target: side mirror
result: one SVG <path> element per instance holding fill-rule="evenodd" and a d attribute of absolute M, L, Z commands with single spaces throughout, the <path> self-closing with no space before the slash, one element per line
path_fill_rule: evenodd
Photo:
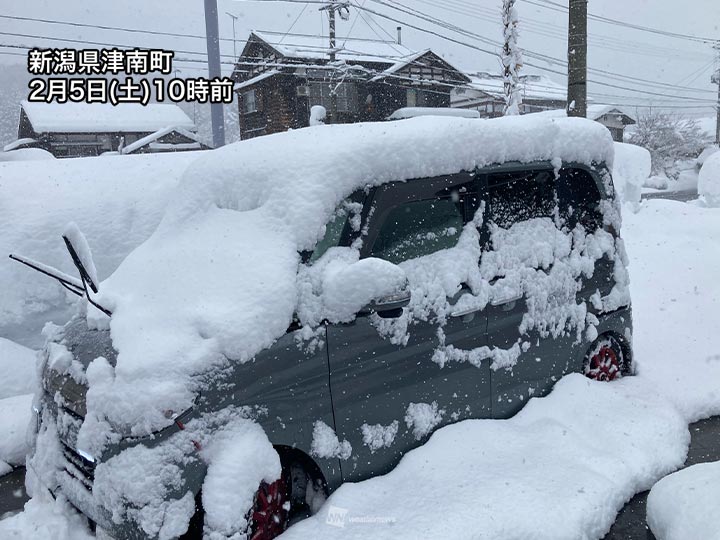
<path fill-rule="evenodd" d="M 330 271 L 323 283 L 323 301 L 327 318 L 332 322 L 349 322 L 359 314 L 377 313 L 381 316 L 396 317 L 402 313 L 402 308 L 409 304 L 410 298 L 407 276 L 400 267 L 387 261 L 371 257 L 359 260 Z"/>

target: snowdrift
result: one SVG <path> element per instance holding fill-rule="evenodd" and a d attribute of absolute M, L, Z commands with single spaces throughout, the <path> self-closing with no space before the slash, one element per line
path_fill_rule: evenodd
<path fill-rule="evenodd" d="M 455 540 L 485 538 L 569 540 L 604 537 L 614 520 L 617 512 L 633 494 L 651 486 L 657 479 L 683 465 L 690 435 L 680 414 L 645 382 L 636 378 L 626 378 L 610 384 L 593 382 L 577 373 L 561 379 L 547 398 L 533 398 L 520 413 L 510 420 L 469 420 L 441 428 L 421 447 L 406 454 L 395 469 L 384 476 L 357 483 L 343 483 L 316 515 L 290 528 L 281 538 L 291 540 L 313 538 L 353 540 L 384 539 L 446 538 Z"/>
<path fill-rule="evenodd" d="M 700 171 L 698 182 L 698 193 L 704 200 L 707 205 L 713 207 L 720 207 L 720 152 L 716 152 L 706 159 Z"/>
<path fill-rule="evenodd" d="M 647 500 L 647 523 L 657 540 L 684 540 L 690 537 L 708 540 L 720 540 L 720 521 L 717 514 L 717 505 L 720 500 L 720 462 L 698 464 L 677 472 L 660 480 L 652 489 Z"/>
<path fill-rule="evenodd" d="M 68 222 L 76 222 L 86 235 L 92 246 L 101 279 L 107 277 L 130 251 L 149 237 L 159 222 L 171 193 L 188 164 L 199 156 L 196 151 L 168 155 L 112 156 L 44 161 L 24 161 L 0 163 L 0 281 L 5 285 L 0 296 L 0 335 L 30 346 L 39 346 L 43 343 L 39 333 L 45 321 L 66 322 L 72 309 L 61 286 L 53 280 L 8 259 L 8 253 L 19 253 L 56 267 L 72 275 L 77 275 L 60 236 Z"/>
<path fill-rule="evenodd" d="M 651 156 L 648 150 L 638 146 L 626 143 L 614 142 L 615 156 L 613 170 L 613 181 L 617 194 L 623 202 L 639 203 L 641 194 L 641 190 L 645 182 L 649 178 L 651 171 Z"/>

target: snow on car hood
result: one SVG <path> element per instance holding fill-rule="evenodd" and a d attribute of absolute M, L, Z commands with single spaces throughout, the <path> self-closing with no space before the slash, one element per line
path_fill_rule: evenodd
<path fill-rule="evenodd" d="M 87 319 L 90 326 L 109 327 L 118 356 L 115 369 L 99 360 L 89 367 L 88 417 L 81 433 L 91 439 L 110 424 L 131 426 L 134 434 L 149 432 L 169 423 L 162 411 L 181 411 L 190 406 L 197 388 L 194 375 L 228 362 L 245 362 L 283 335 L 298 308 L 297 277 L 299 251 L 313 248 L 337 205 L 358 187 L 451 173 L 495 163 L 545 160 L 612 164 L 613 148 L 609 132 L 596 122 L 573 118 L 554 119 L 521 117 L 486 120 L 427 117 L 395 122 L 321 126 L 257 138 L 207 152 L 188 168 L 156 232 L 132 253 L 101 286 L 97 300 L 114 313 L 110 320 L 90 306 Z"/>

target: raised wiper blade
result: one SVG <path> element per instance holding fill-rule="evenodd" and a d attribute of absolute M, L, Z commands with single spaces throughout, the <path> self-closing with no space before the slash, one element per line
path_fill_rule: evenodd
<path fill-rule="evenodd" d="M 79 296 L 85 296 L 82 281 L 55 268 L 21 255 L 14 254 L 10 254 L 9 258 L 25 265 L 60 282 L 67 290 Z"/>

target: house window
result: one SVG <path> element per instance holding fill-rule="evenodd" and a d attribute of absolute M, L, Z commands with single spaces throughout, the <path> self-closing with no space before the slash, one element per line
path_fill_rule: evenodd
<path fill-rule="evenodd" d="M 429 102 L 427 93 L 421 90 L 411 88 L 406 90 L 406 107 L 424 107 L 429 106 Z"/>
<path fill-rule="evenodd" d="M 250 90 L 242 93 L 243 105 L 243 110 L 244 114 L 252 113 L 257 111 L 256 90 Z"/>
<path fill-rule="evenodd" d="M 358 103 L 357 88 L 354 83 L 344 83 L 318 82 L 309 83 L 309 102 L 310 106 L 317 105 L 322 105 L 329 111 L 331 107 L 331 94 L 333 89 L 336 89 L 336 96 L 337 112 L 357 113 L 358 109 Z"/>

